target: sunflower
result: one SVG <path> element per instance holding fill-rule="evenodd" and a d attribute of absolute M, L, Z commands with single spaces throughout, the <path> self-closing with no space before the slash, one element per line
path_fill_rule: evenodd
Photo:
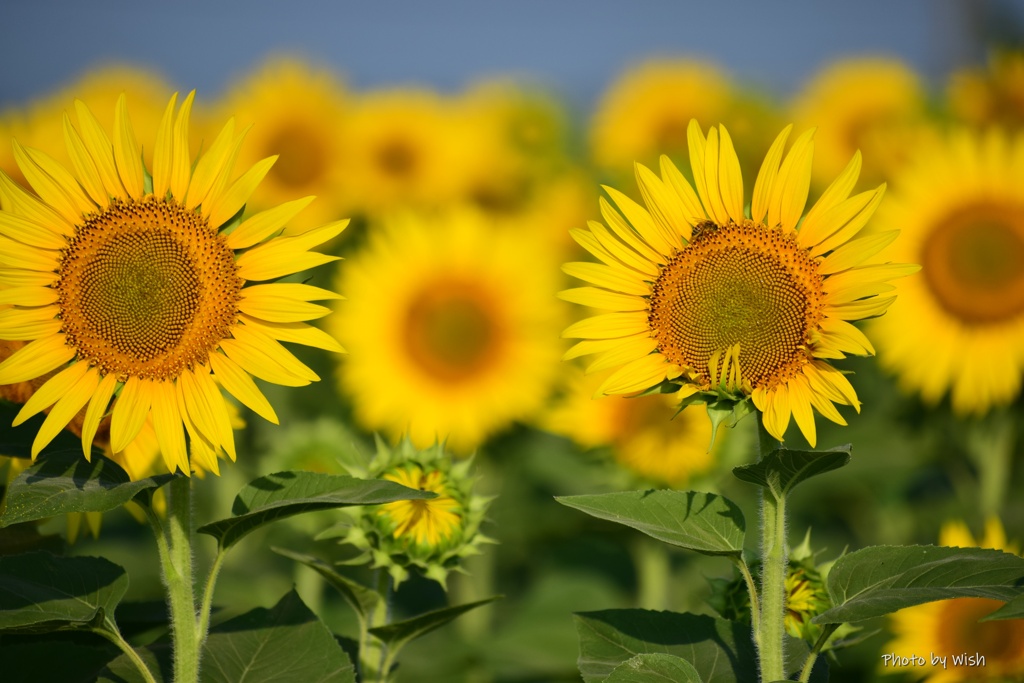
<path fill-rule="evenodd" d="M 953 115 L 973 125 L 996 124 L 1012 127 L 1018 127 L 1024 124 L 1024 53 L 1017 51 L 1000 51 L 991 54 L 987 69 L 971 68 L 959 70 L 952 75 L 947 90 L 947 97 Z"/>
<path fill-rule="evenodd" d="M 794 117 L 800 127 L 817 126 L 816 149 L 818 164 L 813 176 L 815 183 L 823 186 L 842 171 L 849 157 L 860 149 L 865 153 L 864 180 L 877 183 L 904 161 L 912 149 L 929 135 L 929 130 L 925 125 L 925 102 L 924 91 L 916 74 L 899 61 L 879 58 L 861 58 L 841 61 L 822 70 L 804 89 L 794 104 Z"/>
<path fill-rule="evenodd" d="M 683 486 L 693 477 L 707 471 L 715 461 L 714 449 L 710 449 L 712 432 L 705 408 L 698 406 L 689 407 L 678 413 L 672 395 L 655 395 L 629 398 L 617 396 L 595 402 L 592 397 L 602 381 L 599 374 L 587 375 L 573 365 L 566 382 L 565 392 L 544 414 L 541 424 L 548 431 L 568 437 L 584 448 L 610 446 L 618 463 L 645 481 L 676 487 Z"/>
<path fill-rule="evenodd" d="M 490 228 L 478 214 L 466 210 L 430 217 L 407 215 L 394 218 L 374 233 L 368 246 L 353 257 L 337 281 L 350 295 L 332 321 L 333 329 L 352 354 L 340 368 L 340 387 L 353 399 L 356 418 L 369 429 L 384 430 L 395 438 L 405 432 L 420 448 L 446 438 L 450 448 L 465 453 L 514 420 L 527 418 L 542 405 L 557 370 L 557 333 L 560 309 L 553 295 L 557 289 L 556 275 L 545 268 L 546 253 L 525 235 Z"/>
<path fill-rule="evenodd" d="M 984 135 L 962 131 L 946 140 L 920 150 L 910 165 L 894 180 L 893 199 L 879 212 L 878 226 L 898 227 L 904 232 L 896 255 L 922 263 L 922 276 L 902 283 L 892 317 L 873 322 L 872 331 L 877 336 L 882 364 L 898 374 L 904 387 L 919 392 L 926 402 L 935 403 L 950 389 L 953 409 L 960 414 L 983 413 L 993 406 L 1007 404 L 1019 394 L 1024 366 L 1024 134 L 1010 137 L 994 132 Z"/>
<path fill-rule="evenodd" d="M 234 116 L 243 126 L 259 121 L 249 132 L 246 147 L 239 151 L 239 163 L 247 167 L 267 156 L 278 155 L 278 160 L 267 174 L 261 187 L 262 198 L 256 208 L 268 208 L 298 196 L 315 195 L 319 200 L 291 222 L 290 231 L 307 229 L 338 217 L 348 202 L 346 175 L 339 159 L 345 158 L 345 137 L 343 131 L 348 108 L 344 88 L 328 70 L 315 70 L 299 60 L 278 59 L 269 62 L 261 69 L 236 85 L 227 96 L 220 108 L 224 114 Z"/>
<path fill-rule="evenodd" d="M 464 196 L 469 182 L 478 167 L 480 128 L 457 107 L 430 91 L 409 89 L 373 92 L 354 99 L 345 129 L 345 181 L 354 200 L 353 210 L 377 216 L 399 207 L 434 207 Z"/>
<path fill-rule="evenodd" d="M 234 179 L 234 161 L 243 138 L 231 119 L 201 157 L 193 161 L 187 140 L 193 93 L 176 112 L 177 95 L 170 97 L 156 135 L 151 176 L 144 167 L 124 95 L 116 105 L 113 143 L 85 103 L 76 100 L 77 128 L 65 117 L 63 129 L 74 174 L 40 151 L 13 142 L 16 160 L 36 195 L 32 195 L 0 173 L 0 283 L 5 284 L 0 301 L 13 307 L 0 313 L 0 339 L 29 342 L 0 365 L 0 385 L 25 381 L 57 371 L 25 404 L 14 423 L 50 408 L 32 446 L 33 457 L 83 408 L 82 444 L 86 457 L 102 418 L 110 411 L 110 446 L 114 453 L 125 451 L 151 419 L 167 470 L 191 472 L 185 437 L 187 432 L 195 465 L 215 472 L 218 451 L 235 456 L 229 413 L 221 386 L 256 413 L 276 423 L 276 414 L 249 375 L 289 386 L 301 386 L 319 378 L 281 345 L 278 339 L 338 351 L 336 341 L 304 322 L 329 311 L 308 301 L 338 297 L 331 292 L 296 283 L 246 284 L 279 278 L 335 259 L 308 249 L 338 234 L 347 225 L 343 220 L 293 237 L 271 237 L 307 203 L 301 200 L 259 213 L 236 225 L 238 213 L 275 160 L 269 157 Z"/>
<path fill-rule="evenodd" d="M 979 598 L 959 598 L 930 602 L 901 610 L 890 615 L 890 625 L 895 637 L 884 647 L 884 652 L 906 657 L 930 653 L 948 657 L 947 666 L 914 667 L 913 673 L 931 683 L 951 683 L 970 680 L 1020 680 L 1024 675 L 1024 620 L 977 621 L 1004 605 L 1001 601 Z M 961 522 L 949 522 L 940 531 L 940 545 L 954 547 L 981 547 L 998 549 L 1017 554 L 1017 548 L 1007 544 L 1004 530 L 998 519 L 992 517 L 986 524 L 985 535 L 980 544 L 975 541 L 966 525 Z M 984 667 L 957 666 L 953 657 L 966 654 L 985 656 Z M 881 673 L 894 673 L 908 670 L 904 668 L 883 667 Z"/>
<path fill-rule="evenodd" d="M 429 491 L 438 495 L 434 499 L 398 501 L 383 505 L 376 514 L 383 517 L 391 531 L 391 536 L 406 545 L 414 545 L 426 548 L 435 549 L 453 541 L 462 528 L 461 506 L 452 495 L 444 472 L 439 469 L 424 470 L 420 465 L 412 464 L 397 469 L 384 475 L 384 479 L 418 490 Z"/>
<path fill-rule="evenodd" d="M 608 89 L 597 106 L 590 132 L 592 156 L 599 166 L 607 168 L 629 168 L 635 160 L 649 161 L 664 153 L 674 157 L 683 154 L 687 148 L 687 125 L 692 118 L 706 125 L 713 121 L 722 119 L 732 95 L 732 87 L 727 77 L 712 65 L 692 60 L 648 61 L 622 74 Z"/>
<path fill-rule="evenodd" d="M 691 167 L 696 181 L 696 193 L 669 158 L 661 157 L 661 178 L 641 164 L 635 167 L 646 209 L 612 187 L 604 188 L 618 209 L 602 199 L 600 208 L 607 225 L 591 221 L 588 230 L 574 230 L 574 237 L 603 263 L 569 263 L 563 270 L 595 286 L 567 290 L 560 295 L 568 301 L 609 311 L 569 326 L 563 336 L 584 339 L 568 351 L 566 358 L 599 353 L 590 370 L 619 367 L 598 389 L 601 394 L 635 394 L 668 380 L 681 386 L 683 398 L 709 391 L 738 404 L 750 396 L 771 435 L 781 440 L 792 416 L 811 445 L 816 439 L 812 406 L 827 418 L 845 425 L 834 404 L 861 406 L 850 383 L 828 360 L 874 352 L 869 341 L 850 321 L 883 314 L 894 298 L 877 296 L 892 288 L 885 281 L 916 271 L 917 266 L 863 264 L 895 238 L 895 232 L 852 240 L 872 215 L 883 194 L 884 186 L 848 198 L 860 170 L 859 153 L 803 219 L 810 178 L 813 129 L 799 136 L 783 161 L 783 150 L 792 128 L 788 127 L 774 140 L 755 183 L 750 215 L 745 215 L 743 183 L 731 139 L 725 128 L 711 129 L 706 138 L 695 120 L 688 129 Z"/>

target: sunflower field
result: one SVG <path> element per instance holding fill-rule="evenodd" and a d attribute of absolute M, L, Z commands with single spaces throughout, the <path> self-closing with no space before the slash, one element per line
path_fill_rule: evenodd
<path fill-rule="evenodd" d="M 207 92 L 174 75 L 184 62 L 125 43 L 94 63 L 70 58 L 51 79 L 0 94 L 0 654 L 2 683 L 535 683 L 1024 681 L 1024 15 L 1002 5 L 948 4 L 962 49 L 925 69 L 870 42 L 816 59 L 788 89 L 772 78 L 771 40 L 746 55 L 752 77 L 736 75 L 724 27 L 689 25 L 685 31 L 722 31 L 715 51 L 697 55 L 683 38 L 616 63 L 590 100 L 541 73 L 506 75 L 453 29 L 451 55 L 484 65 L 462 83 L 402 79 L 418 58 L 400 47 L 411 23 L 369 24 L 386 76 L 362 83 L 343 60 L 314 58 L 321 22 L 344 22 L 346 10 L 301 4 L 280 24 L 299 44 L 270 46 L 239 70 L 226 67 L 229 43 L 189 47 L 224 86 Z M 253 42 L 274 22 L 261 2 L 251 17 L 234 16 Z M 157 31 L 162 9 L 129 12 L 140 28 Z M 813 29 L 787 24 L 783 43 Z"/>

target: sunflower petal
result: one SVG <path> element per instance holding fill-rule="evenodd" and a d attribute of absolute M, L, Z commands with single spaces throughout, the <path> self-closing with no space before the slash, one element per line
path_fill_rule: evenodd
<path fill-rule="evenodd" d="M 152 382 L 140 379 L 136 376 L 131 376 L 124 385 L 114 406 L 111 420 L 110 445 L 112 452 L 116 453 L 124 450 L 139 433 L 150 412 L 152 404 Z"/>
<path fill-rule="evenodd" d="M 786 231 L 794 231 L 802 215 L 809 191 L 813 153 L 813 137 L 815 130 L 811 129 L 799 136 L 781 166 L 778 177 L 773 187 L 768 213 L 768 225 L 772 227 L 779 226 Z"/>
<path fill-rule="evenodd" d="M 62 333 L 39 339 L 31 342 L 17 351 L 0 364 L 0 384 L 11 384 L 33 379 L 49 372 L 69 361 L 76 355 L 76 349 L 66 343 L 66 338 Z"/>
<path fill-rule="evenodd" d="M 575 323 L 567 328 L 562 334 L 562 338 L 605 339 L 617 338 L 649 332 L 647 312 L 618 312 L 594 316 Z"/>
<path fill-rule="evenodd" d="M 798 242 L 801 247 L 808 248 L 820 242 L 826 235 L 820 233 L 820 224 L 819 219 L 826 213 L 847 199 L 855 186 L 861 167 L 861 154 L 858 150 L 840 175 L 829 186 L 810 210 L 806 217 L 798 235 Z"/>
<path fill-rule="evenodd" d="M 724 126 L 719 126 L 720 139 L 719 146 L 719 177 L 718 184 L 723 205 L 730 219 L 737 223 L 741 222 L 744 218 L 744 202 L 742 174 L 738 158 L 730 136 Z"/>
<path fill-rule="evenodd" d="M 863 193 L 852 198 L 848 202 L 858 201 L 849 207 L 845 202 L 834 209 L 837 213 L 833 218 L 833 222 L 825 228 L 827 236 L 810 250 L 810 256 L 816 257 L 835 249 L 844 244 L 861 230 L 874 213 L 884 194 L 886 187 L 884 183 L 874 191 Z M 855 212 L 850 212 L 855 207 L 863 207 Z M 863 201 L 863 195 L 868 195 L 866 204 Z"/>
<path fill-rule="evenodd" d="M 794 420 L 810 446 L 814 448 L 816 444 L 816 430 L 812 407 L 810 388 L 805 377 L 798 375 L 787 383 L 790 399 L 790 406 Z"/>
<path fill-rule="evenodd" d="M 79 362 L 71 365 L 64 369 L 48 380 L 33 393 L 25 403 L 12 421 L 12 426 L 18 426 L 28 419 L 51 406 L 70 390 L 88 371 L 88 364 Z"/>
<path fill-rule="evenodd" d="M 119 177 L 115 162 L 112 144 L 106 133 L 87 106 L 80 100 L 75 99 L 75 106 L 83 142 L 96 168 L 98 175 L 107 195 L 124 200 L 127 195 Z"/>
<path fill-rule="evenodd" d="M 587 374 L 614 367 L 622 366 L 648 355 L 657 348 L 657 339 L 641 337 L 624 342 L 615 348 L 600 354 L 586 369 Z"/>
<path fill-rule="evenodd" d="M 221 172 L 231 153 L 235 127 L 234 118 L 230 118 L 221 130 L 207 151 L 200 157 L 196 163 L 185 198 L 185 204 L 188 209 L 193 209 L 203 203 Z"/>
<path fill-rule="evenodd" d="M 602 223 L 595 221 L 589 221 L 588 226 L 593 234 L 606 251 L 624 264 L 642 273 L 657 274 L 661 271 L 654 261 L 642 255 L 622 242 L 606 227 Z"/>
<path fill-rule="evenodd" d="M 49 228 L 60 235 L 73 235 L 77 219 L 70 220 L 26 191 L 8 177 L 6 173 L 0 170 L 0 196 L 8 211 L 30 220 L 37 224 Z"/>
<path fill-rule="evenodd" d="M 66 246 L 67 242 L 64 236 L 33 220 L 5 211 L 0 211 L 0 234 L 30 246 L 51 250 L 58 250 Z"/>
<path fill-rule="evenodd" d="M 243 313 L 240 318 L 246 325 L 253 327 L 268 336 L 279 341 L 295 343 L 337 353 L 345 353 L 345 349 L 331 336 L 322 330 L 304 323 L 272 323 L 254 318 Z"/>
<path fill-rule="evenodd" d="M 129 196 L 133 198 L 141 198 L 144 193 L 144 183 L 141 153 L 131 122 L 127 107 L 126 95 L 120 94 L 115 108 L 113 149 L 118 175 Z"/>
<path fill-rule="evenodd" d="M 708 132 L 706 143 L 704 161 L 704 168 L 705 182 L 710 203 L 708 209 L 714 221 L 720 225 L 728 224 L 730 217 L 722 198 L 719 170 L 721 160 L 720 155 L 720 141 L 718 129 L 711 127 Z"/>
<path fill-rule="evenodd" d="M 563 265 L 562 271 L 569 275 L 606 289 L 633 295 L 649 295 L 652 287 L 642 279 L 642 275 L 634 271 L 623 268 L 615 268 L 602 264 L 582 262 L 572 262 Z"/>
<path fill-rule="evenodd" d="M 751 215 L 752 219 L 756 224 L 764 221 L 769 207 L 774 188 L 778 175 L 785 144 L 793 128 L 792 123 L 783 129 L 774 141 L 765 157 L 755 182 L 751 206 L 752 210 Z"/>
<path fill-rule="evenodd" d="M 0 305 L 12 305 L 30 307 L 46 306 L 56 303 L 59 297 L 59 292 L 51 287 L 13 287 L 0 289 Z"/>
<path fill-rule="evenodd" d="M 152 399 L 152 420 L 160 446 L 160 450 L 169 471 L 173 473 L 178 469 L 187 476 L 191 475 L 184 435 L 182 417 L 179 411 L 175 386 L 171 380 L 151 383 Z"/>
<path fill-rule="evenodd" d="M 83 141 L 73 126 L 68 115 L 64 112 L 63 119 L 63 130 L 66 147 L 79 181 L 91 200 L 100 207 L 105 207 L 109 202 L 106 190 L 100 177 L 99 172 Z"/>
<path fill-rule="evenodd" d="M 649 338 L 649 334 L 645 333 L 625 337 L 606 339 L 585 340 L 576 343 L 563 355 L 562 360 L 566 361 L 590 354 L 599 353 L 616 348 L 620 345 L 644 338 Z"/>
<path fill-rule="evenodd" d="M 696 193 L 689 183 L 668 156 L 662 155 L 660 159 L 660 168 L 663 181 L 674 190 L 682 205 L 686 222 L 692 227 L 708 219 L 707 214 Z M 689 240 L 691 236 L 691 230 L 682 227 L 681 232 L 684 239 Z"/>
<path fill-rule="evenodd" d="M 665 256 L 654 249 L 618 212 L 604 197 L 599 197 L 599 203 L 600 211 L 608 226 L 617 236 L 634 249 L 643 257 L 655 264 L 661 264 L 667 261 Z"/>
<path fill-rule="evenodd" d="M 638 186 L 649 213 L 654 219 L 655 225 L 659 230 L 662 237 L 675 249 L 682 249 L 682 235 L 690 233 L 690 226 L 685 217 L 682 205 L 675 195 L 667 188 L 656 174 L 641 164 L 637 163 L 634 168 Z"/>
<path fill-rule="evenodd" d="M 180 201 L 186 197 L 191 176 L 192 162 L 189 150 L 189 120 L 195 96 L 195 90 L 191 90 L 182 104 L 175 121 L 172 140 L 173 150 L 170 183 L 170 189 L 171 195 Z"/>
<path fill-rule="evenodd" d="M 695 188 L 700 199 L 701 203 L 711 220 L 715 220 L 716 215 L 712 207 L 705 169 L 705 156 L 707 142 L 696 119 L 691 119 L 688 125 L 687 133 L 689 157 Z"/>
<path fill-rule="evenodd" d="M 227 245 L 234 250 L 248 248 L 265 240 L 284 227 L 287 223 L 312 202 L 315 198 L 310 196 L 304 198 L 288 202 L 256 214 L 247 219 L 226 237 Z"/>
<path fill-rule="evenodd" d="M 246 371 L 224 354 L 212 353 L 210 357 L 210 363 L 215 376 L 226 390 L 240 402 L 271 423 L 278 424 L 279 420 L 270 404 Z"/>
<path fill-rule="evenodd" d="M 174 92 L 170 98 L 166 106 L 157 130 L 153 153 L 153 167 L 152 172 L 153 194 L 158 198 L 164 198 L 169 191 L 173 162 L 173 152 L 172 131 L 174 110 L 177 102 L 178 93 Z"/>
<path fill-rule="evenodd" d="M 33 442 L 31 449 L 31 456 L 33 461 L 42 449 L 75 417 L 91 398 L 99 382 L 99 371 L 94 368 L 89 370 L 71 387 L 63 395 L 53 407 L 40 427 Z"/>
<path fill-rule="evenodd" d="M 656 278 L 659 270 L 653 263 L 637 258 L 633 259 L 643 270 L 634 267 L 625 263 L 606 248 L 592 231 L 577 229 L 569 229 L 570 235 L 576 242 L 599 260 L 614 269 L 621 269 L 627 271 L 638 271 L 636 275 L 645 274 L 649 277 Z M 629 259 L 629 253 L 624 254 Z"/>
<path fill-rule="evenodd" d="M 91 458 L 93 440 L 103 417 L 106 415 L 108 406 L 117 384 L 116 376 L 112 373 L 108 373 L 100 380 L 86 410 L 83 422 L 81 440 L 84 454 L 87 460 Z"/>
<path fill-rule="evenodd" d="M 668 376 L 671 366 L 661 354 L 651 354 L 635 360 L 625 365 L 608 377 L 597 390 L 597 395 L 630 394 L 645 390 L 660 383 Z"/>
<path fill-rule="evenodd" d="M 616 311 L 643 311 L 648 309 L 648 301 L 641 297 L 619 293 L 593 287 L 582 287 L 560 291 L 557 296 L 563 300 L 595 308 Z"/>
<path fill-rule="evenodd" d="M 631 199 L 623 193 L 612 187 L 606 185 L 602 187 L 629 223 L 646 242 L 659 253 L 665 255 L 671 255 L 674 251 L 673 241 L 664 236 L 660 228 L 647 210 Z"/>
<path fill-rule="evenodd" d="M 818 270 L 823 276 L 841 272 L 858 265 L 879 252 L 894 241 L 901 231 L 894 230 L 854 239 L 837 248 L 820 262 Z"/>
<path fill-rule="evenodd" d="M 763 414 L 763 423 L 767 431 L 779 441 L 783 441 L 785 433 L 788 428 L 791 416 L 791 412 L 789 392 L 787 385 L 783 383 L 778 385 L 775 389 L 768 392 L 766 398 L 766 410 Z"/>
<path fill-rule="evenodd" d="M 208 207 L 204 207 L 203 213 L 207 215 L 211 226 L 219 226 L 225 223 L 241 209 L 279 157 L 275 155 L 262 160 L 255 164 L 232 184 L 230 188 Z"/>
<path fill-rule="evenodd" d="M 46 204 L 52 207 L 66 220 L 73 224 L 79 222 L 84 214 L 95 211 L 96 207 L 81 190 L 73 177 L 54 160 L 41 152 L 23 147 L 15 140 L 11 140 L 15 160 L 29 184 Z M 57 174 L 64 182 L 53 175 Z"/>

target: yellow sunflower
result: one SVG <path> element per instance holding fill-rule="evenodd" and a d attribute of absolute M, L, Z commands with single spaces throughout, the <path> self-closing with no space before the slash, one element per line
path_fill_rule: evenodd
<path fill-rule="evenodd" d="M 687 128 L 690 120 L 695 119 L 703 125 L 722 119 L 730 101 L 732 88 L 727 77 L 713 65 L 691 60 L 664 60 L 647 62 L 627 71 L 610 86 L 598 105 L 593 119 L 590 136 L 592 155 L 597 165 L 608 168 L 629 168 L 637 159 L 647 163 L 663 153 L 673 157 L 684 154 L 687 148 Z"/>
<path fill-rule="evenodd" d="M 354 99 L 344 132 L 347 155 L 344 162 L 346 179 L 354 203 L 353 210 L 375 215 L 400 207 L 438 206 L 465 195 L 469 180 L 477 169 L 479 128 L 466 120 L 457 107 L 430 91 L 409 89 L 373 92 Z"/>
<path fill-rule="evenodd" d="M 984 135 L 962 131 L 947 140 L 919 150 L 911 164 L 894 181 L 893 197 L 879 213 L 877 226 L 903 230 L 896 256 L 922 263 L 922 276 L 900 284 L 900 296 L 891 316 L 874 322 L 871 328 L 878 341 L 882 364 L 898 374 L 905 388 L 916 391 L 928 402 L 935 403 L 950 389 L 953 408 L 959 413 L 983 413 L 993 406 L 1007 404 L 1019 395 L 1024 367 L 1024 134 L 1010 137 L 994 132 Z"/>
<path fill-rule="evenodd" d="M 911 673 L 932 683 L 955 683 L 959 681 L 1002 680 L 1020 680 L 1024 675 L 1024 620 L 977 621 L 1004 605 L 1001 601 L 979 598 L 960 598 L 927 603 L 898 611 L 890 616 L 890 625 L 895 637 L 882 651 L 903 657 L 924 656 L 928 664 L 923 667 L 882 667 L 882 673 Z M 998 549 L 1017 554 L 1018 548 L 1008 544 L 1003 527 L 997 518 L 990 518 L 986 524 L 985 535 L 980 544 L 975 541 L 966 525 L 961 522 L 951 522 L 944 525 L 940 533 L 940 545 L 952 547 L 981 547 Z M 966 655 L 984 655 L 984 666 L 967 666 L 965 661 L 958 665 L 956 658 Z M 947 657 L 947 665 L 930 665 L 929 653 Z"/>
<path fill-rule="evenodd" d="M 901 62 L 880 58 L 861 58 L 841 61 L 822 70 L 804 89 L 794 104 L 794 117 L 799 127 L 818 127 L 816 142 L 817 166 L 814 170 L 813 181 L 822 187 L 842 171 L 850 156 L 860 149 L 865 155 L 863 174 L 867 182 L 878 182 L 901 164 L 916 145 L 928 136 L 929 130 L 925 125 L 925 100 L 924 91 L 917 75 Z"/>
<path fill-rule="evenodd" d="M 553 262 L 549 272 L 546 253 L 525 235 L 493 229 L 476 213 L 455 211 L 431 218 L 408 215 L 395 218 L 374 233 L 367 248 L 352 258 L 337 281 L 350 296 L 332 319 L 333 331 L 352 353 L 339 370 L 342 389 L 353 398 L 356 417 L 366 428 L 384 430 L 395 438 L 405 432 L 420 448 L 446 439 L 449 447 L 464 454 L 516 419 L 526 419 L 543 404 L 557 368 L 560 309 L 554 295 L 558 285 Z"/>
<path fill-rule="evenodd" d="M 670 395 L 655 395 L 629 398 L 616 396 L 598 402 L 592 399 L 602 380 L 599 374 L 584 374 L 579 368 L 571 366 L 564 393 L 545 413 L 540 425 L 549 431 L 568 437 L 581 446 L 587 448 L 610 446 L 617 461 L 624 467 L 646 481 L 676 487 L 684 486 L 692 477 L 707 471 L 714 464 L 715 452 L 710 449 L 712 432 L 706 410 L 701 406 L 688 407 L 677 414 L 676 399 Z"/>
<path fill-rule="evenodd" d="M 328 70 L 315 70 L 299 60 L 277 59 L 270 62 L 233 88 L 220 108 L 225 116 L 234 116 L 241 125 L 253 125 L 247 137 L 247 145 L 239 153 L 239 163 L 247 167 L 270 155 L 278 155 L 278 160 L 267 174 L 261 187 L 261 198 L 254 208 L 266 208 L 299 196 L 314 195 L 319 200 L 290 223 L 291 231 L 307 229 L 339 217 L 349 200 L 347 179 L 341 161 L 345 156 L 345 136 L 343 131 L 348 110 L 344 88 Z"/>
<path fill-rule="evenodd" d="M 859 153 L 804 217 L 810 177 L 813 129 L 799 136 L 783 160 L 783 150 L 792 128 L 785 128 L 770 148 L 753 188 L 750 216 L 745 213 L 743 183 L 731 138 L 724 127 L 712 128 L 706 138 L 695 120 L 687 131 L 696 192 L 668 157 L 662 157 L 661 177 L 637 164 L 637 177 L 646 209 L 612 187 L 605 188 L 614 204 L 601 200 L 601 212 L 608 226 L 596 221 L 573 236 L 602 263 L 569 263 L 563 270 L 593 285 L 562 292 L 563 299 L 609 312 L 570 325 L 563 336 L 584 339 L 567 352 L 566 358 L 599 353 L 590 370 L 619 367 L 598 389 L 601 394 L 633 394 L 668 380 L 682 385 L 681 397 L 708 390 L 737 401 L 751 397 L 770 433 L 781 441 L 792 416 L 811 445 L 816 439 L 812 407 L 832 421 L 845 423 L 833 404 L 860 406 L 850 382 L 827 360 L 873 353 L 869 340 L 849 322 L 882 314 L 892 301 L 886 281 L 916 271 L 917 266 L 864 264 L 896 237 L 896 232 L 854 239 L 880 202 L 885 186 L 850 197 L 860 169 Z"/>
<path fill-rule="evenodd" d="M 392 537 L 405 543 L 433 550 L 453 541 L 462 528 L 462 506 L 452 495 L 447 484 L 444 472 L 438 469 L 425 470 L 417 464 L 405 466 L 386 474 L 383 478 L 413 489 L 433 492 L 438 495 L 434 499 L 398 501 L 381 506 L 377 514 L 386 520 L 393 529 Z"/>
<path fill-rule="evenodd" d="M 264 283 L 335 259 L 308 250 L 341 232 L 344 220 L 292 237 L 273 237 L 305 203 L 301 200 L 259 213 L 236 225 L 234 219 L 275 160 L 269 157 L 235 178 L 235 160 L 242 138 L 231 119 L 198 160 L 189 154 L 188 133 L 193 97 L 191 93 L 176 113 L 177 94 L 168 102 L 153 144 L 153 174 L 146 172 L 123 95 L 117 102 L 112 141 L 85 103 L 75 102 L 78 127 L 65 117 L 63 129 L 74 174 L 43 153 L 13 141 L 16 160 L 35 193 L 29 193 L 0 173 L 0 283 L 5 285 L 0 301 L 13 307 L 0 313 L 0 339 L 29 342 L 0 365 L 0 384 L 17 383 L 58 371 L 29 398 L 14 422 L 51 408 L 31 448 L 35 455 L 83 408 L 82 444 L 87 457 L 101 419 L 110 411 L 110 443 L 113 453 L 125 451 L 151 419 L 167 469 L 190 473 L 186 432 L 196 466 L 215 472 L 217 452 L 236 455 L 228 410 L 220 386 L 264 418 L 277 422 L 275 413 L 249 375 L 293 387 L 319 379 L 278 342 L 282 340 L 339 351 L 336 341 L 304 322 L 330 310 L 307 302 L 338 295 L 299 283 Z"/>
<path fill-rule="evenodd" d="M 962 69 L 952 75 L 947 90 L 947 97 L 952 114 L 973 125 L 996 124 L 1012 127 L 1018 127 L 1024 124 L 1024 53 L 1017 51 L 1000 51 L 991 55 L 987 69 L 974 68 Z"/>
<path fill-rule="evenodd" d="M 24 146 L 31 147 L 47 154 L 68 167 L 72 162 L 65 141 L 62 122 L 68 102 L 78 99 L 82 101 L 93 111 L 104 130 L 111 130 L 115 121 L 113 115 L 118 98 L 124 94 L 132 104 L 132 123 L 138 139 L 147 141 L 154 140 L 168 99 L 173 90 L 160 74 L 133 66 L 113 64 L 88 71 L 80 78 L 69 85 L 19 108 L 6 112 L 0 119 L 0 168 L 21 185 L 28 184 L 7 141 L 14 138 Z M 144 145 L 142 151 L 146 165 L 152 166 L 153 145 Z M 196 146 L 200 141 L 199 136 L 193 133 L 189 142 Z"/>

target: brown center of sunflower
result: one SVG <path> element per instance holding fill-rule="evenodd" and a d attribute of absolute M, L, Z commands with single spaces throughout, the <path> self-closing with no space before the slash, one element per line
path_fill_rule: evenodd
<path fill-rule="evenodd" d="M 740 344 L 740 366 L 744 380 L 754 388 L 771 388 L 793 376 L 809 358 L 810 335 L 822 317 L 823 281 L 816 264 L 793 237 L 746 220 L 720 227 L 710 222 L 696 228 L 691 242 L 673 256 L 652 287 L 648 321 L 653 336 L 658 340 L 660 352 L 672 363 L 693 369 L 704 389 L 712 385 L 707 366 L 712 355 Z"/>
<path fill-rule="evenodd" d="M 1004 322 L 1024 313 L 1024 215 L 1021 207 L 986 205 L 965 207 L 932 231 L 923 245 L 921 255 L 922 270 L 925 280 L 939 303 L 948 313 L 966 323 L 982 325 Z"/>
<path fill-rule="evenodd" d="M 91 215 L 78 227 L 60 257 L 58 284 L 60 315 L 68 343 L 77 348 L 79 356 L 105 373 L 114 373 L 122 381 L 131 376 L 159 380 L 174 379 L 185 369 L 207 362 L 209 353 L 228 335 L 235 320 L 242 281 L 238 276 L 233 252 L 201 215 L 174 202 L 149 198 L 142 201 L 116 202 L 100 213 Z"/>
<path fill-rule="evenodd" d="M 985 654 L 990 666 L 1008 662 L 1016 662 L 1024 667 L 1024 620 L 1011 620 L 984 622 L 977 621 L 1003 605 L 1001 601 L 979 598 L 959 598 L 942 602 L 942 617 L 937 623 L 940 644 L 946 652 L 957 654 L 964 652 Z M 1022 673 L 1016 670 L 1005 673 Z"/>
<path fill-rule="evenodd" d="M 280 127 L 268 140 L 266 148 L 279 156 L 269 174 L 272 179 L 289 188 L 303 188 L 323 175 L 327 164 L 323 143 L 307 126 L 300 122 L 291 122 Z"/>
<path fill-rule="evenodd" d="M 456 382 L 472 378 L 488 365 L 499 349 L 501 337 L 500 323 L 495 317 L 491 300 L 471 284 L 452 280 L 445 280 L 435 283 L 417 295 L 411 302 L 406 313 L 404 342 L 407 352 L 416 364 L 428 374 L 442 381 Z"/>
<path fill-rule="evenodd" d="M 417 157 L 415 149 L 408 141 L 401 139 L 392 139 L 384 142 L 378 149 L 376 154 L 378 165 L 386 175 L 403 178 L 413 174 L 417 163 Z"/>

